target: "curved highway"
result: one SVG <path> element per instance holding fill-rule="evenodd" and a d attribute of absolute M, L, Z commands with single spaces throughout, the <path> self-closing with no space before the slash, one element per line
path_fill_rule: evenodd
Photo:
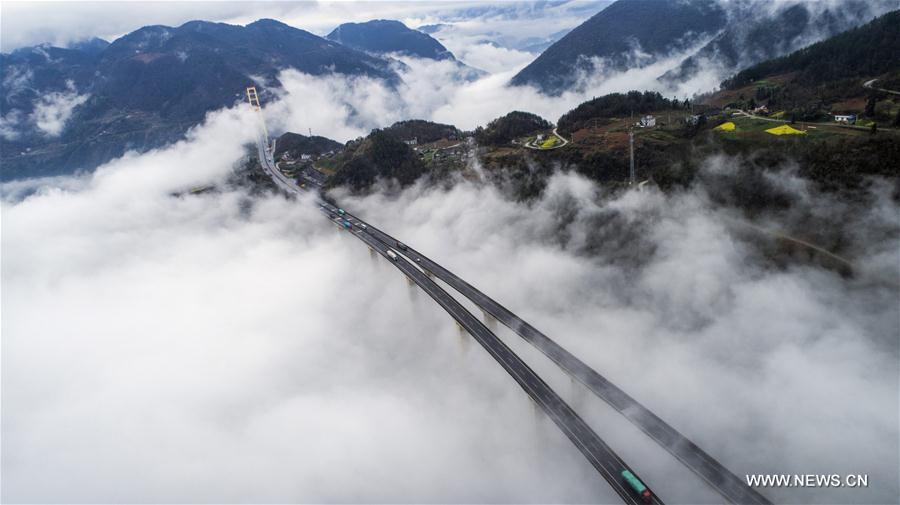
<path fill-rule="evenodd" d="M 336 207 L 326 202 L 320 202 L 320 209 L 335 222 L 348 219 L 353 227 L 352 234 L 390 260 L 387 252 L 391 249 L 402 255 L 393 263 L 437 302 L 491 354 L 550 417 L 627 503 L 637 503 L 637 496 L 623 484 L 621 473 L 627 466 L 553 390 L 489 329 L 423 272 L 427 271 L 448 284 L 540 350 L 571 376 L 581 382 L 708 483 L 728 501 L 741 504 L 770 504 L 768 500 L 664 421 L 564 348 L 510 311 L 448 270 L 408 246 L 398 247 L 399 241 L 347 212 L 340 216 Z M 303 191 L 276 168 L 270 149 L 259 141 L 259 153 L 262 167 L 278 186 L 292 195 Z M 413 258 L 415 265 L 403 257 Z M 653 502 L 660 503 L 654 493 Z"/>
<path fill-rule="evenodd" d="M 663 505 L 662 501 L 652 491 L 646 502 L 630 488 L 621 474 L 626 470 L 641 479 L 583 420 L 569 405 L 520 358 L 477 318 L 431 279 L 421 270 L 399 255 L 393 258 L 388 254 L 393 248 L 369 232 L 369 226 L 351 215 L 340 215 L 337 208 L 326 202 L 320 202 L 320 210 L 341 228 L 345 219 L 350 221 L 350 233 L 386 258 L 429 295 L 484 347 L 487 352 L 496 360 L 542 410 L 546 413 L 622 499 L 627 504 L 649 503 Z M 302 190 L 293 181 L 282 174 L 275 165 L 271 149 L 260 139 L 258 146 L 261 166 L 279 187 L 291 194 L 297 194 Z"/>
<path fill-rule="evenodd" d="M 661 500 L 652 493 L 650 501 L 645 502 L 627 485 L 622 477 L 622 472 L 626 470 L 636 474 L 585 422 L 570 406 L 517 355 L 457 300 L 439 286 L 421 270 L 400 255 L 395 261 L 387 252 L 400 253 L 360 226 L 361 222 L 354 217 L 338 214 L 337 209 L 331 205 L 323 202 L 319 208 L 336 223 L 341 223 L 345 218 L 351 222 L 350 234 L 354 236 L 378 252 L 420 287 L 460 324 L 496 360 L 530 397 L 552 420 L 588 460 L 626 504 L 650 503 L 661 504 Z"/>
<path fill-rule="evenodd" d="M 402 254 L 413 259 L 415 264 L 443 281 L 537 348 L 571 376 L 580 382 L 615 409 L 704 480 L 723 497 L 731 503 L 744 504 L 770 504 L 771 502 L 695 444 L 640 403 L 564 348 L 506 308 L 445 268 L 407 245 L 405 251 L 397 247 L 397 239 L 353 216 L 354 220 L 366 225 L 366 231 Z"/>

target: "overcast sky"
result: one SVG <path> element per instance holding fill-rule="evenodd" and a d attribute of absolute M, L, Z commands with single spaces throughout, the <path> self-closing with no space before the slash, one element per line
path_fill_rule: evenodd
<path fill-rule="evenodd" d="M 91 37 L 98 37 L 110 40 L 146 25 L 160 24 L 174 26 L 196 19 L 243 24 L 262 18 L 273 18 L 323 36 L 340 23 L 384 18 L 401 20 L 411 27 L 449 21 L 459 21 L 467 32 L 502 32 L 513 37 L 543 36 L 572 28 L 610 2 L 590 2 L 579 0 L 557 4 L 526 2 L 499 2 L 442 0 L 406 2 L 388 1 L 337 1 L 323 2 L 308 1 L 302 2 L 277 1 L 263 2 L 230 1 L 206 2 L 4 2 L 0 13 L 2 25 L 0 44 L 4 53 L 16 48 L 46 42 L 59 45 Z M 481 27 L 478 20 L 491 23 L 489 27 Z"/>
<path fill-rule="evenodd" d="M 253 139 L 256 117 L 244 105 L 214 112 L 183 141 L 142 154 L 131 152 L 86 175 L 2 185 L 2 446 L 3 502 L 113 503 L 160 502 L 582 503 L 614 501 L 615 495 L 552 422 L 538 415 L 515 382 L 436 305 L 384 260 L 372 260 L 359 242 L 325 222 L 309 197 L 294 201 L 278 195 L 253 196 L 225 182 Z M 869 489 L 766 489 L 774 502 L 887 503 L 898 497 L 898 311 L 900 210 L 886 183 L 875 183 L 858 203 L 818 191 L 790 170 L 763 177 L 793 204 L 756 215 L 750 227 L 740 213 L 716 203 L 714 181 L 728 183 L 742 159 L 715 155 L 699 161 L 702 184 L 677 193 L 630 192 L 607 198 L 598 184 L 571 173 L 556 173 L 538 200 L 524 204 L 477 180 L 480 166 L 474 161 L 468 179 L 448 188 L 416 185 L 398 194 L 335 195 L 344 205 L 432 256 L 568 347 L 737 473 L 861 473 L 871 475 Z M 271 130 L 307 131 L 345 140 L 405 117 L 426 117 L 468 128 L 521 106 L 553 119 L 590 95 L 648 85 L 677 58 L 650 67 L 605 75 L 582 92 L 550 98 L 502 86 L 527 57 L 509 49 L 493 75 L 470 84 L 455 81 L 447 63 L 410 60 L 399 94 L 365 77 L 310 76 L 286 69 L 279 77 L 285 88 L 264 108 Z M 405 16 L 410 25 L 459 18 L 454 49 L 486 64 L 500 59 L 489 44 L 470 43 L 478 32 L 497 25 L 511 35 L 556 31 L 518 6 L 480 16 L 442 11 L 438 4 L 136 4 L 27 5 L 3 3 L 3 36 L 22 42 L 116 35 L 153 22 L 174 25 L 195 18 L 244 22 L 269 15 L 322 34 L 344 20 Z M 550 383 L 670 503 L 715 503 L 721 500 L 685 468 L 506 329 L 497 333 Z M 783 248 L 782 233 L 830 235 L 855 268 L 851 277 Z M 216 184 L 217 192 L 176 197 L 187 188 Z M 65 115 L 47 113 L 46 128 L 65 128 Z M 575 10 L 559 10 L 559 24 L 573 23 Z M 76 90 L 47 105 L 81 100 Z"/>

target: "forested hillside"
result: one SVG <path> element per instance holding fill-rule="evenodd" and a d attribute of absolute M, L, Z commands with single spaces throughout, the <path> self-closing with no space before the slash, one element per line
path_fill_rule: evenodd
<path fill-rule="evenodd" d="M 401 22 L 394 20 L 373 20 L 362 23 L 345 23 L 339 26 L 325 37 L 328 39 L 358 50 L 375 53 L 401 53 L 413 56 L 438 60 L 455 60 L 453 54 L 437 40 L 425 33 L 411 29 Z"/>
<path fill-rule="evenodd" d="M 360 190 L 370 186 L 380 179 L 397 181 L 401 186 L 410 184 L 424 173 L 424 167 L 418 155 L 404 142 L 388 131 L 376 129 L 367 138 L 349 142 L 340 157 L 336 160 L 338 168 L 333 176 L 329 178 L 329 186 L 347 186 L 353 190 Z"/>
<path fill-rule="evenodd" d="M 876 19 L 865 25 L 848 31 L 785 56 L 760 63 L 742 71 L 722 83 L 722 88 L 733 89 L 741 87 L 766 77 L 791 72 L 798 72 L 794 80 L 798 82 L 821 84 L 848 78 L 877 76 L 883 73 L 900 70 L 900 11 L 893 11 Z"/>
<path fill-rule="evenodd" d="M 335 151 L 340 149 L 344 146 L 338 142 L 328 138 L 319 136 L 308 136 L 289 132 L 280 136 L 276 143 L 275 156 L 277 157 L 286 152 L 295 157 L 303 154 L 318 155 L 331 151 Z"/>
<path fill-rule="evenodd" d="M 544 119 L 534 114 L 520 111 L 513 111 L 506 115 L 493 120 L 485 127 L 478 127 L 475 132 L 475 139 L 481 145 L 502 145 L 510 143 L 515 138 L 550 128 L 552 125 Z"/>
<path fill-rule="evenodd" d="M 583 103 L 561 116 L 558 122 L 558 128 L 560 132 L 569 133 L 586 126 L 587 122 L 594 118 L 608 118 L 641 114 L 653 111 L 683 107 L 687 104 L 665 98 L 660 93 L 647 91 L 643 92 L 631 91 L 627 93 L 614 93 L 593 99 Z"/>
<path fill-rule="evenodd" d="M 419 144 L 433 142 L 441 139 L 454 137 L 458 138 L 461 134 L 455 126 L 427 121 L 425 120 L 414 119 L 396 122 L 384 131 L 392 135 L 401 140 L 409 140 L 416 139 Z"/>
<path fill-rule="evenodd" d="M 551 46 L 512 79 L 512 85 L 531 85 L 549 94 L 557 94 L 576 85 L 578 71 L 589 72 L 593 70 L 592 58 L 603 59 L 608 68 L 619 69 L 641 66 L 648 63 L 655 56 L 672 53 L 684 49 L 693 37 L 717 32 L 725 25 L 726 14 L 715 0 L 697 0 L 689 2 L 650 0 L 619 0 L 581 24 Z M 649 57 L 636 56 L 638 52 Z"/>

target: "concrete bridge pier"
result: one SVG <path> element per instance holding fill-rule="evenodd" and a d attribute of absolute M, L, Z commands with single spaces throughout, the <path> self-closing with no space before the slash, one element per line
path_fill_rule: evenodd
<path fill-rule="evenodd" d="M 533 399 L 529 397 L 532 410 L 533 417 L 536 427 L 540 427 L 543 423 L 544 419 L 544 413 L 540 405 Z"/>
<path fill-rule="evenodd" d="M 493 317 L 490 313 L 482 309 L 483 319 L 484 324 L 492 331 L 496 331 L 497 327 L 497 319 Z"/>
<path fill-rule="evenodd" d="M 458 321 L 454 321 L 458 331 L 460 346 L 463 353 L 467 353 L 470 343 L 469 335 L 467 331 Z"/>
<path fill-rule="evenodd" d="M 584 404 L 585 395 L 587 387 L 577 380 L 574 377 L 570 376 L 570 393 L 571 403 L 573 407 L 580 406 Z"/>
<path fill-rule="evenodd" d="M 371 247 L 367 248 L 369 249 L 370 258 L 374 260 L 377 260 L 378 258 L 378 253 Z"/>
<path fill-rule="evenodd" d="M 418 296 L 418 292 L 416 283 L 411 278 L 407 276 L 406 278 L 408 287 L 408 291 L 411 302 L 415 302 Z"/>

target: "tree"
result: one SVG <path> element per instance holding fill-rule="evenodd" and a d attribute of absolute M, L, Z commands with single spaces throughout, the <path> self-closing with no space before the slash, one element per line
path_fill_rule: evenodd
<path fill-rule="evenodd" d="M 871 124 L 871 128 L 870 132 L 873 136 L 874 135 L 877 133 L 877 124 L 878 123 L 874 122 Z"/>
<path fill-rule="evenodd" d="M 899 127 L 900 127 L 900 110 L 899 108 L 892 123 L 892 126 Z"/>
<path fill-rule="evenodd" d="M 875 109 L 877 102 L 877 96 L 873 94 L 869 98 L 865 107 L 865 112 L 864 112 L 867 117 L 875 117 Z"/>

